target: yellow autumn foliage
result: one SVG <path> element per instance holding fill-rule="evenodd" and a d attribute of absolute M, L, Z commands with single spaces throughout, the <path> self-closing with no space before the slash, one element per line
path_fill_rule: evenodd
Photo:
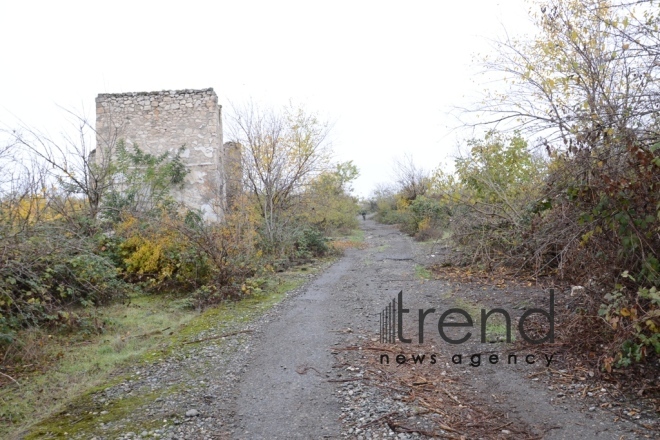
<path fill-rule="evenodd" d="M 164 214 L 157 222 L 144 222 L 133 216 L 129 216 L 117 226 L 117 232 L 125 238 L 119 247 L 126 274 L 146 276 L 149 282 L 156 284 L 171 280 L 179 271 L 182 275 L 187 269 L 184 260 L 186 256 L 187 245 L 185 237 L 180 234 L 172 224 L 173 220 Z M 200 265 L 204 264 L 200 261 Z"/>
<path fill-rule="evenodd" d="M 62 213 L 55 210 L 49 203 L 48 198 L 44 195 L 35 195 L 30 197 L 25 197 L 18 200 L 13 200 L 4 203 L 0 208 L 0 217 L 5 224 L 11 224 L 15 226 L 26 223 L 32 225 L 40 221 L 52 221 L 62 219 L 63 217 Z"/>

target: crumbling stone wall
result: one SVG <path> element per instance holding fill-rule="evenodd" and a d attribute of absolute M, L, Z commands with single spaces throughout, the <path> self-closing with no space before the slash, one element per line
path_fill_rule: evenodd
<path fill-rule="evenodd" d="M 166 152 L 174 154 L 182 146 L 186 146 L 181 158 L 189 169 L 183 189 L 174 193 L 174 198 L 194 209 L 200 209 L 206 221 L 217 221 L 222 219 L 226 206 L 223 140 L 221 113 L 217 95 L 212 88 L 200 90 L 186 90 L 108 94 L 99 94 L 96 100 L 96 119 L 97 147 L 95 159 L 99 164 L 108 152 L 112 151 L 118 140 L 123 139 L 129 147 L 136 143 L 143 151 L 156 155 Z"/>

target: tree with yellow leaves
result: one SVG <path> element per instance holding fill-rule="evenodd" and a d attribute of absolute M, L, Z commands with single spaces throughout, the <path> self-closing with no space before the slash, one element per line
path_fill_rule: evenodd
<path fill-rule="evenodd" d="M 315 115 L 301 108 L 287 107 L 281 110 L 265 109 L 251 103 L 241 108 L 236 108 L 230 126 L 232 141 L 242 147 L 242 163 L 245 186 L 259 207 L 264 226 L 264 237 L 270 244 L 276 246 L 281 241 L 283 232 L 295 217 L 286 214 L 292 212 L 306 186 L 321 173 L 329 169 L 330 161 L 330 146 L 328 140 L 329 126 Z"/>

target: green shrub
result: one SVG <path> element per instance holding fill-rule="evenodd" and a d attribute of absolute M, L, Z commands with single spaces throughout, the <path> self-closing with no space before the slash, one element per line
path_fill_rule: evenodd
<path fill-rule="evenodd" d="M 111 260 L 95 253 L 94 244 L 88 237 L 77 237 L 71 234 L 62 234 L 63 226 L 59 221 L 31 228 L 30 238 L 22 237 L 4 249 L 0 261 L 0 325 L 4 326 L 3 333 L 30 325 L 36 325 L 58 319 L 58 311 L 67 306 L 76 305 L 89 306 L 106 302 L 129 291 L 130 287 L 119 278 L 115 267 Z"/>
<path fill-rule="evenodd" d="M 328 241 L 326 237 L 317 229 L 308 226 L 298 233 L 295 245 L 295 257 L 305 259 L 312 257 L 318 257 L 323 256 L 329 252 Z"/>

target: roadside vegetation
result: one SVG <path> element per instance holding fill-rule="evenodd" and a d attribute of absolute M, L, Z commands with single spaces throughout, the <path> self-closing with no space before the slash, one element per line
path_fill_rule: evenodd
<path fill-rule="evenodd" d="M 504 80 L 486 93 L 482 104 L 464 113 L 468 119 L 478 113 L 481 122 L 471 125 L 487 129 L 485 136 L 465 141 L 451 171 L 439 167 L 434 172 L 418 169 L 411 160 L 396 164 L 397 184 L 378 188 L 369 204 L 380 222 L 398 224 L 402 230 L 420 239 L 446 238 L 462 254 L 461 263 L 491 270 L 505 266 L 539 276 L 550 276 L 556 283 L 581 286 L 573 292 L 584 306 L 576 309 L 569 325 L 571 336 L 562 342 L 583 353 L 592 352 L 591 359 L 604 371 L 657 361 L 660 350 L 660 128 L 658 105 L 660 101 L 660 44 L 658 2 L 650 0 L 638 2 L 552 0 L 535 4 L 531 11 L 538 32 L 531 39 L 504 39 L 494 43 L 494 53 L 482 61 L 489 77 Z"/>
<path fill-rule="evenodd" d="M 118 138 L 104 146 L 103 154 L 88 147 L 93 128 L 79 119 L 78 138 L 55 141 L 26 127 L 5 133 L 12 140 L 0 149 L 0 424 L 4 433 L 36 417 L 36 408 L 42 416 L 90 386 L 98 384 L 109 372 L 128 361 L 163 355 L 162 342 L 176 339 L 213 309 L 217 319 L 237 319 L 230 313 L 217 310 L 231 310 L 235 301 L 253 308 L 258 304 L 268 305 L 285 290 L 295 287 L 286 276 L 295 267 L 306 269 L 318 258 L 331 256 L 356 243 L 353 239 L 329 240 L 350 235 L 357 226 L 358 205 L 349 187 L 359 172 L 351 162 L 333 163 L 330 159 L 331 147 L 327 141 L 328 127 L 314 115 L 300 108 L 262 109 L 251 106 L 234 111 L 230 137 L 238 147 L 238 160 L 229 161 L 232 192 L 222 222 L 205 223 L 202 213 L 186 207 L 172 196 L 187 180 L 187 170 L 181 157 L 187 146 L 176 146 L 175 153 L 156 156 Z"/>

